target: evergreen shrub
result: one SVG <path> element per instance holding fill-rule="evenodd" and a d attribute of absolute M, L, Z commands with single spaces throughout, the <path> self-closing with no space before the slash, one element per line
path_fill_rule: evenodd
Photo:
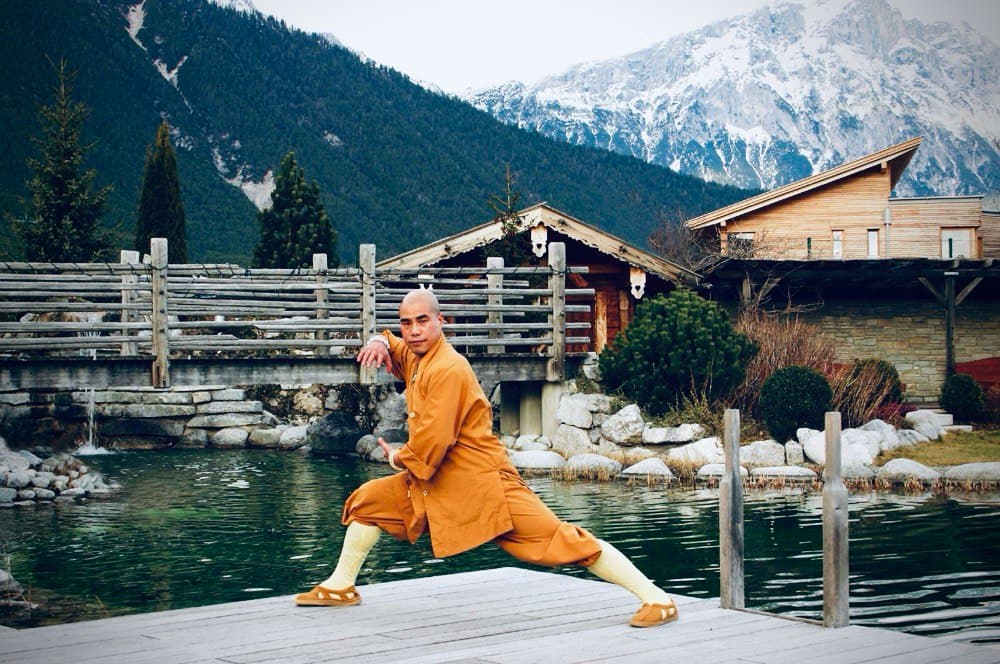
<path fill-rule="evenodd" d="M 716 303 L 708 301 L 688 290 L 676 289 L 667 297 L 660 295 L 644 300 L 639 304 L 635 317 L 600 354 L 599 363 L 603 385 L 608 391 L 619 390 L 650 414 L 659 415 L 675 407 L 686 399 L 715 401 L 730 394 L 743 380 L 747 363 L 757 349 L 751 340 L 735 331 L 726 313 Z"/>
<path fill-rule="evenodd" d="M 956 420 L 965 422 L 982 420 L 985 410 L 985 403 L 982 389 L 971 375 L 955 373 L 949 376 L 943 384 L 939 401 L 941 408 L 953 415 Z"/>
<path fill-rule="evenodd" d="M 782 444 L 793 438 L 798 428 L 805 427 L 822 430 L 824 426 L 824 416 L 830 407 L 833 394 L 829 382 L 820 372 L 808 367 L 793 365 L 776 370 L 764 383 L 761 389 L 760 400 L 761 414 L 768 431 L 774 440 Z"/>

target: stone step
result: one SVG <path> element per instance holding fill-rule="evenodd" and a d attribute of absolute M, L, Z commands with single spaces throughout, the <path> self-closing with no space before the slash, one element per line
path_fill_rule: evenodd
<path fill-rule="evenodd" d="M 973 432 L 973 425 L 957 425 L 951 424 L 942 426 L 942 430 L 945 432 Z"/>

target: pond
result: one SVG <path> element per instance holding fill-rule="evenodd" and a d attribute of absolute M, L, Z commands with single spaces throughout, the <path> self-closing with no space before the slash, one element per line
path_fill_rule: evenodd
<path fill-rule="evenodd" d="M 318 459 L 290 452 L 193 451 L 137 452 L 87 457 L 87 462 L 124 488 L 115 497 L 83 503 L 0 510 L 0 541 L 16 579 L 59 609 L 46 622 L 81 620 L 290 594 L 305 590 L 328 575 L 339 552 L 343 531 L 339 518 L 343 499 L 362 481 L 388 473 L 387 466 L 350 459 Z M 1000 494 L 960 495 L 856 493 L 850 496 L 850 622 L 978 643 L 1000 643 Z M 665 590 L 695 597 L 718 597 L 718 490 L 529 478 L 529 484 L 557 514 L 616 544 Z M 747 607 L 814 619 L 822 619 L 822 501 L 820 493 L 801 490 L 751 491 L 745 496 L 746 602 Z M 384 536 L 371 554 L 358 581 L 364 584 L 504 566 L 525 566 L 491 545 L 444 560 L 434 558 L 426 537 L 412 547 Z M 589 576 L 583 569 L 568 567 L 553 572 Z"/>

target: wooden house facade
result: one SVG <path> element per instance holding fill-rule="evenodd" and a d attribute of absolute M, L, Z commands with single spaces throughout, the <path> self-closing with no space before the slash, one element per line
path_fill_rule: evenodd
<path fill-rule="evenodd" d="M 914 138 L 832 169 L 814 175 L 689 220 L 686 226 L 704 236 L 723 256 L 775 260 L 835 260 L 925 258 L 936 259 L 997 257 L 1000 246 L 1000 229 L 995 214 L 983 213 L 981 196 L 890 198 L 890 193 L 922 141 Z"/>
<path fill-rule="evenodd" d="M 900 372 L 909 401 L 935 403 L 945 376 L 958 369 L 970 373 L 986 387 L 996 380 L 988 375 L 1000 354 L 1000 266 L 993 263 L 1000 254 L 1000 214 L 982 210 L 982 196 L 890 198 L 890 194 L 921 142 L 916 138 L 687 221 L 685 226 L 718 252 L 722 260 L 701 274 L 711 296 L 735 310 L 745 306 L 759 306 L 796 315 L 815 324 L 836 345 L 838 362 L 875 357 L 891 361 Z"/>
<path fill-rule="evenodd" d="M 566 244 L 566 262 L 569 267 L 587 267 L 586 272 L 567 275 L 567 287 L 593 290 L 595 295 L 570 299 L 567 303 L 588 305 L 589 313 L 569 314 L 567 322 L 590 322 L 590 343 L 569 346 L 567 352 L 600 352 L 634 317 L 637 305 L 643 297 L 670 291 L 678 285 L 695 286 L 699 280 L 698 274 L 643 250 L 544 203 L 540 203 L 519 211 L 516 233 L 530 240 L 530 264 L 547 265 L 547 245 L 553 241 Z M 499 218 L 489 222 L 379 262 L 378 268 L 458 267 L 481 268 L 487 256 L 498 255 L 505 229 Z"/>

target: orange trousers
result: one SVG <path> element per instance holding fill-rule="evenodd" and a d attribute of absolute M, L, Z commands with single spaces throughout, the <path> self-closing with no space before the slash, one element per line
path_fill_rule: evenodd
<path fill-rule="evenodd" d="M 504 491 L 514 528 L 498 536 L 492 541 L 518 560 L 544 566 L 575 565 L 590 567 L 601 554 L 600 544 L 594 536 L 583 528 L 561 521 L 519 477 L 503 474 Z M 345 502 L 342 518 L 344 526 L 354 521 L 378 527 L 398 540 L 413 542 L 428 529 L 426 517 L 416 515 L 408 494 L 405 472 L 368 481 L 352 493 Z"/>

